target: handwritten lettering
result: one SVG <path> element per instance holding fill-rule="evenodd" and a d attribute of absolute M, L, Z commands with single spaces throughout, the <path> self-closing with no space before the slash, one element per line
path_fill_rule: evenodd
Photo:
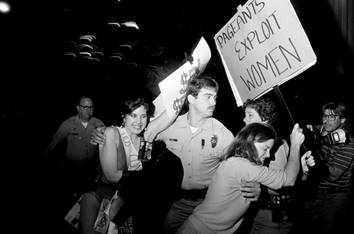
<path fill-rule="evenodd" d="M 270 50 L 264 57 L 264 62 L 257 61 L 248 68 L 246 68 L 246 75 L 240 75 L 240 78 L 243 82 L 248 90 L 249 91 L 260 87 L 267 82 L 267 77 L 272 77 L 276 78 L 288 70 L 292 68 L 294 63 L 301 63 L 301 58 L 294 44 L 290 38 L 288 38 L 289 46 L 287 49 L 284 45 L 279 45 Z"/>
<path fill-rule="evenodd" d="M 220 47 L 221 48 L 229 42 L 236 35 L 239 30 L 241 30 L 242 26 L 247 24 L 248 22 L 252 20 L 254 16 L 261 12 L 264 8 L 266 3 L 262 0 L 252 0 L 246 7 L 242 8 L 242 11 L 238 13 L 235 20 L 231 21 L 226 27 L 226 30 L 222 32 L 218 35 L 217 34 L 216 39 Z"/>
<path fill-rule="evenodd" d="M 281 28 L 277 18 L 275 14 L 276 12 L 275 10 L 273 13 L 268 16 L 265 20 L 261 22 L 258 29 L 250 31 L 247 35 L 243 40 L 244 41 L 236 41 L 235 44 L 235 52 L 237 55 L 238 60 L 241 61 L 247 56 L 248 52 L 250 52 L 256 48 L 256 45 L 261 45 L 269 39 L 271 38 L 271 36 L 275 34 L 275 29 L 280 30 Z"/>
<path fill-rule="evenodd" d="M 201 62 L 199 57 L 196 61 L 197 61 L 195 65 L 194 61 L 191 68 L 188 72 L 189 76 L 190 76 L 189 80 L 197 76 L 202 72 L 200 72 L 201 70 L 201 66 L 200 68 Z"/>
<path fill-rule="evenodd" d="M 184 103 L 185 99 L 185 95 L 187 91 L 187 88 L 189 80 L 199 75 L 200 73 L 200 66 L 201 62 L 199 58 L 198 57 L 196 64 L 193 61 L 193 65 L 187 72 L 183 71 L 182 72 L 180 75 L 180 80 L 181 88 L 178 92 L 178 93 L 183 96 L 178 97 L 177 96 L 173 102 L 172 107 L 175 112 L 176 116 L 178 114 L 182 107 Z"/>
<path fill-rule="evenodd" d="M 180 111 L 184 103 L 185 99 L 185 94 L 181 96 L 182 97 L 176 98 L 173 102 L 173 110 L 175 111 L 175 115 L 179 115 L 178 114 Z"/>
<path fill-rule="evenodd" d="M 188 82 L 188 78 L 189 76 L 186 72 L 182 71 L 184 72 L 180 75 L 181 80 L 180 78 L 180 83 L 182 86 L 180 90 L 179 89 L 179 94 L 183 94 L 187 91 L 186 90 Z"/>

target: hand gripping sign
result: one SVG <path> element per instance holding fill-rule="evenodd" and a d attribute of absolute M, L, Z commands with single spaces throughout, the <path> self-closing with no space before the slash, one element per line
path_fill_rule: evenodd
<path fill-rule="evenodd" d="M 192 61 L 188 61 L 176 70 L 170 75 L 159 83 L 159 86 L 161 93 L 153 102 L 155 106 L 156 110 L 154 116 L 159 116 L 159 113 L 166 111 L 169 117 L 172 118 L 178 114 L 184 102 L 188 81 L 195 76 L 201 73 L 205 68 L 209 61 L 211 57 L 211 52 L 209 47 L 204 38 L 202 37 L 194 50 L 192 54 Z"/>

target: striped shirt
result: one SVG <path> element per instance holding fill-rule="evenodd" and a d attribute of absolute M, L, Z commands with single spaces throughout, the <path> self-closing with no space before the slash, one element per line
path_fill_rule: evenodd
<path fill-rule="evenodd" d="M 329 170 L 329 176 L 320 182 L 319 187 L 319 191 L 334 192 L 351 192 L 351 180 L 354 164 L 354 142 L 350 141 L 349 143 L 340 144 L 328 146 L 324 145 L 321 146 L 320 153 L 321 157 L 325 162 Z"/>

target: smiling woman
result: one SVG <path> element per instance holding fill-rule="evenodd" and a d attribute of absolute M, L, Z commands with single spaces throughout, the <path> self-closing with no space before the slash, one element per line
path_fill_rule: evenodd
<path fill-rule="evenodd" d="M 142 172 L 143 166 L 142 162 L 139 156 L 143 139 L 142 134 L 148 122 L 149 118 L 153 112 L 152 104 L 148 102 L 142 97 L 134 95 L 123 100 L 120 108 L 121 112 L 122 122 L 121 126 L 114 126 L 106 128 L 105 133 L 105 143 L 99 147 L 100 151 L 99 156 L 101 168 L 101 172 L 99 176 L 99 181 L 93 191 L 85 193 L 81 200 L 80 215 L 80 226 L 82 233 L 89 233 L 93 231 L 94 223 L 101 203 L 105 197 L 112 198 L 118 187 L 118 183 L 122 183 L 125 178 L 135 176 Z M 134 228 L 130 217 L 121 226 L 133 232 Z M 86 107 L 93 107 L 87 104 Z"/>
<path fill-rule="evenodd" d="M 142 136 L 151 115 L 153 111 L 152 104 L 145 99 L 141 94 L 135 95 L 130 94 L 122 102 L 121 112 L 122 122 L 120 126 L 112 126 L 103 130 L 103 143 L 99 142 L 100 154 L 100 161 L 102 172 L 96 187 L 93 191 L 86 192 L 81 200 L 80 221 L 81 230 L 84 234 L 93 232 L 94 223 L 100 224 L 100 216 L 97 216 L 100 204 L 105 202 L 105 197 L 111 200 L 111 206 L 107 215 L 112 222 L 110 226 L 114 226 L 120 230 L 124 229 L 126 233 L 145 233 L 148 228 L 152 233 L 156 233 L 160 226 L 163 218 L 173 198 L 175 197 L 180 186 L 183 174 L 182 166 L 179 159 L 165 148 L 165 146 L 158 143 L 152 143 L 146 142 Z M 140 197 L 144 193 L 144 198 Z"/>

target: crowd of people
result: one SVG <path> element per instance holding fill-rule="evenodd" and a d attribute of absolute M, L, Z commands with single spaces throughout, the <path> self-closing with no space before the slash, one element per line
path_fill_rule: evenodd
<path fill-rule="evenodd" d="M 322 106 L 322 122 L 319 126 L 292 124 L 292 130 L 284 135 L 284 128 L 279 120 L 280 112 L 275 101 L 266 95 L 254 100 L 248 100 L 243 104 L 245 126 L 235 134 L 213 116 L 217 101 L 219 85 L 216 79 L 206 74 L 201 74 L 188 82 L 184 108 L 173 116 L 154 117 L 154 105 L 140 93 L 131 93 L 121 99 L 119 124 L 107 127 L 103 122 L 93 116 L 93 100 L 86 96 L 80 97 L 76 106 L 77 115 L 63 121 L 44 153 L 49 158 L 61 141 L 65 143 L 65 153 L 59 162 L 63 170 L 64 184 L 68 206 L 63 207 L 62 220 L 75 201 L 79 199 L 79 220 L 70 230 L 74 233 L 243 233 L 333 233 L 339 230 L 343 233 L 350 230 L 349 219 L 353 213 L 353 195 L 354 140 L 349 131 L 348 109 L 342 102 L 329 102 Z"/>

